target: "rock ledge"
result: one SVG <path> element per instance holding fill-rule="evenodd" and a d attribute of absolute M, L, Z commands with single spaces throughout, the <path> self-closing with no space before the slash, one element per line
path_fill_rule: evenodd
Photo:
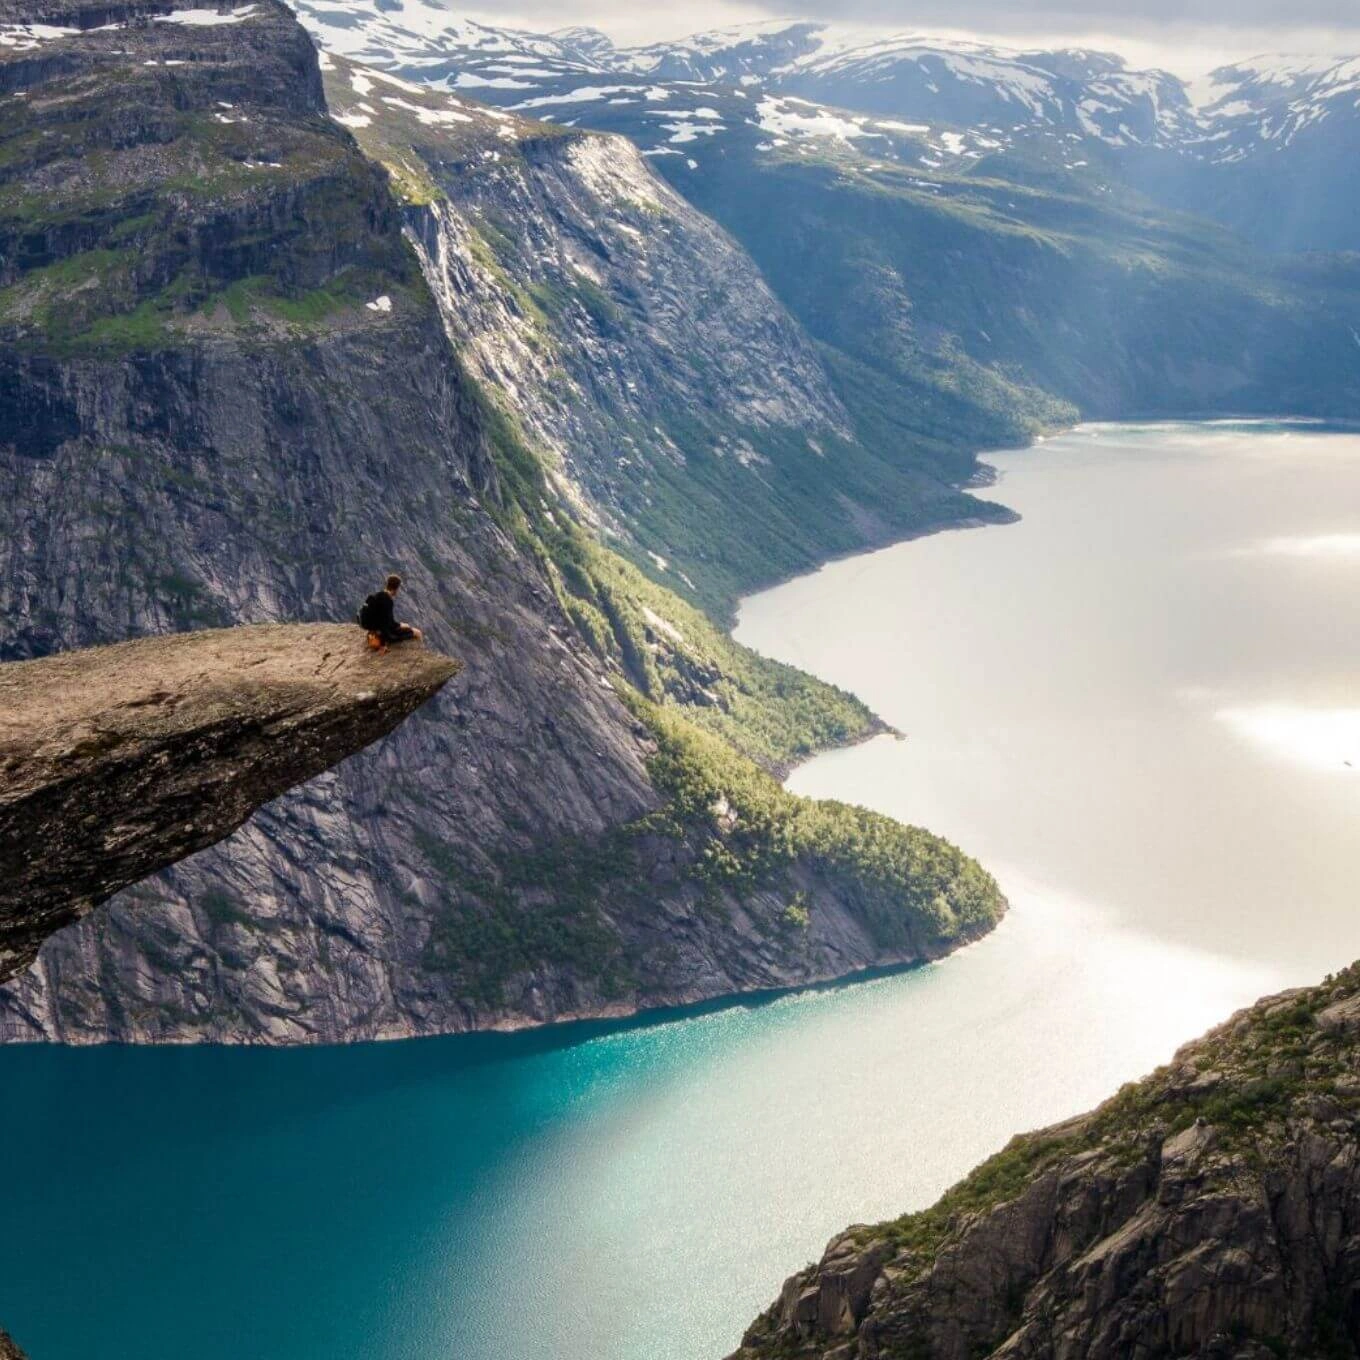
<path fill-rule="evenodd" d="M 458 672 L 461 664 L 413 643 L 377 656 L 352 625 L 266 625 L 156 637 L 0 666 L 0 982 L 30 965 L 47 936 L 81 916 L 122 888 L 229 835 L 262 805 L 390 732 Z"/>

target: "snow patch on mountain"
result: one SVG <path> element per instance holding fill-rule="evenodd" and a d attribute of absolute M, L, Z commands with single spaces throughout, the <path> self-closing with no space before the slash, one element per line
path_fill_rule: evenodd
<path fill-rule="evenodd" d="M 1252 59 L 1188 84 L 1163 71 L 1132 71 L 1118 55 L 1086 49 L 1024 50 L 839 24 L 775 20 L 702 32 L 677 41 L 620 49 L 598 30 L 571 28 L 537 34 L 475 22 L 420 0 L 297 0 L 300 17 L 323 47 L 430 87 L 467 92 L 480 99 L 563 123 L 625 133 L 649 154 L 746 135 L 762 150 L 787 142 L 826 138 L 883 154 L 931 169 L 953 160 L 1024 146 L 1066 169 L 1085 168 L 1091 157 L 1070 152 L 1082 142 L 1099 142 L 1117 154 L 1149 149 L 1225 164 L 1276 152 L 1341 120 L 1360 124 L 1360 60 L 1302 56 Z M 37 46 L 45 35 L 13 26 L 0 30 L 0 45 Z"/>

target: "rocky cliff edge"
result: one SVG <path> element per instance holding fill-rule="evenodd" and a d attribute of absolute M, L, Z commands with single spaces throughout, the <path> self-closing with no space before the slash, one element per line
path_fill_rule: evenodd
<path fill-rule="evenodd" d="M 0 923 L 0 981 L 32 963 L 43 940 L 123 888 L 226 837 L 262 805 L 390 732 L 461 669 L 458 663 L 415 644 L 375 655 L 352 625 L 265 625 L 149 638 L 0 667 Z"/>
<path fill-rule="evenodd" d="M 928 1209 L 887 1224 L 851 1228 L 831 1243 L 821 1261 L 788 1280 L 777 1302 L 752 1326 L 734 1360 L 811 1357 L 821 1360 L 978 1360 L 1146 1360 L 1194 1356 L 1205 1360 L 1340 1359 L 1360 1352 L 1360 974 L 1360 963 L 1318 987 L 1266 999 L 1177 1053 L 1172 1062 L 1086 1116 L 1014 1141 Z"/>

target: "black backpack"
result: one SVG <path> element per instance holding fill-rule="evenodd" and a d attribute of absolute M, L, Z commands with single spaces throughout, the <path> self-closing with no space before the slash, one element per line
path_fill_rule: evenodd
<path fill-rule="evenodd" d="M 357 615 L 356 620 L 360 627 L 368 631 L 376 630 L 377 623 L 375 603 L 376 593 L 366 598 Z"/>

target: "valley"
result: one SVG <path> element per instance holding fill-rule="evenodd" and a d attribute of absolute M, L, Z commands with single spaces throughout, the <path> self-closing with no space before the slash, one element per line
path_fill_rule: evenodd
<path fill-rule="evenodd" d="M 1045 1259 L 1008 1255 L 1014 1285 L 965 1322 L 899 1287 L 990 1236 L 1061 1174 L 1099 1162 L 1109 1192 L 1136 1141 L 1184 1134 L 1181 1087 L 1147 1084 L 1080 1128 L 1015 1144 L 931 1211 L 933 1200 L 1018 1131 L 1076 1115 L 1261 993 L 1318 982 L 1360 954 L 1354 923 L 1356 421 L 1360 419 L 1360 241 L 1354 238 L 1355 63 L 1274 59 L 1222 67 L 1197 85 L 1093 50 L 1036 50 L 778 21 L 630 49 L 587 27 L 538 34 L 471 21 L 420 0 L 263 0 L 188 10 L 169 0 L 0 0 L 0 657 L 20 679 L 97 664 L 79 649 L 117 641 L 175 672 L 147 698 L 88 695 L 46 779 L 66 801 L 10 890 L 28 894 L 0 1003 L 0 1071 L 17 1110 L 0 1145 L 25 1174 L 0 1270 L 0 1317 L 36 1359 L 61 1354 L 215 1355 L 464 1354 L 471 1360 L 687 1360 L 731 1351 L 780 1280 L 853 1219 L 864 1221 L 750 1326 L 742 1354 L 872 1359 L 918 1341 L 1046 1356 L 1042 1317 L 1061 1307 L 1073 1346 L 1106 1335 Z M 1353 1126 L 1317 1083 L 1349 1070 L 1349 973 L 1218 1043 L 1235 1094 L 1190 1115 L 1269 1132 L 1269 1156 Z M 158 782 L 114 752 L 205 680 L 168 661 L 213 646 L 260 706 L 225 731 L 275 775 L 253 781 L 201 754 Z M 271 705 L 319 703 L 328 669 L 380 665 L 345 619 L 391 569 L 434 651 L 417 684 L 355 689 L 270 762 Z M 1307 1287 L 1264 1320 L 1222 1312 L 1250 1346 L 1308 1347 L 1351 1306 Z M 251 688 L 248 638 L 296 638 L 298 683 Z M 1186 1163 L 1237 1183 L 1245 1172 L 1210 1139 Z M 1208 1338 L 1220 1314 L 1189 1307 L 1171 1329 Z M 1180 1151 L 1119 1180 L 1122 1204 Z M 1307 1083 L 1257 1069 L 1262 1045 Z M 212 812 L 177 820 L 181 786 Z M 1309 1281 L 1340 1267 L 1289 1255 Z"/>
<path fill-rule="evenodd" d="M 750 251 L 781 300 L 825 347 L 843 401 L 869 421 L 874 448 L 956 442 L 975 449 L 1025 440 L 1076 411 L 1096 418 L 1233 412 L 1354 415 L 1355 260 L 1300 254 L 1360 247 L 1347 167 L 1358 135 L 1353 62 L 1285 60 L 1222 68 L 1193 88 L 1165 71 L 1133 71 L 1116 54 L 1082 51 L 1017 51 L 908 35 L 880 38 L 827 24 L 770 22 L 642 50 L 453 21 L 418 3 L 369 11 L 303 2 L 298 13 L 325 47 L 425 87 L 559 125 L 626 135 L 676 189 L 728 229 Z"/>

